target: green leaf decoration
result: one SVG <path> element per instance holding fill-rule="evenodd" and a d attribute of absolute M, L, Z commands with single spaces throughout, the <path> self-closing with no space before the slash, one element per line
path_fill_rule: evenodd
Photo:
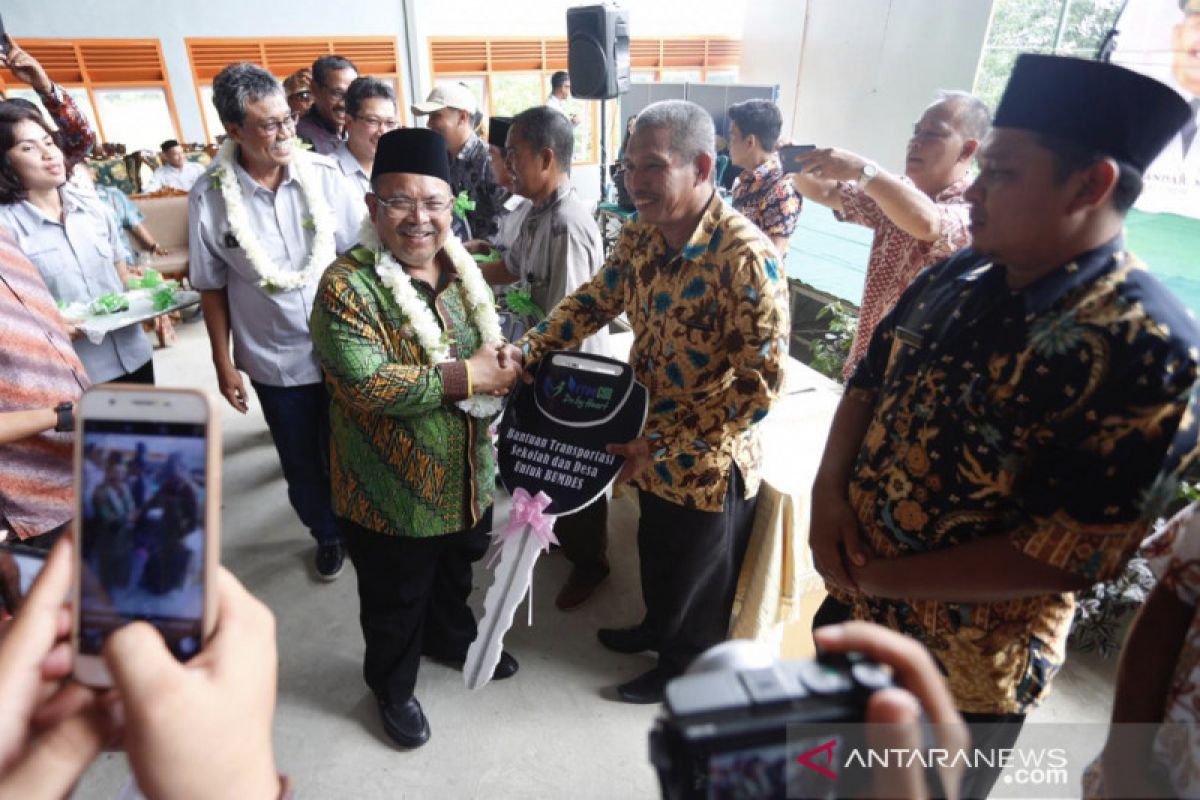
<path fill-rule="evenodd" d="M 165 311 L 176 303 L 174 288 L 170 285 L 165 285 L 156 291 L 152 296 L 153 306 L 156 311 Z"/>
<path fill-rule="evenodd" d="M 503 296 L 509 310 L 515 313 L 530 317 L 539 322 L 545 319 L 546 314 L 531 297 L 531 293 L 527 290 L 511 289 Z"/>
<path fill-rule="evenodd" d="M 476 203 L 470 197 L 467 192 L 463 189 L 454 200 L 453 210 L 454 214 L 460 217 L 465 217 L 466 213 L 476 209 Z"/>
<path fill-rule="evenodd" d="M 94 315 L 101 315 L 117 313 L 129 309 L 129 302 L 127 297 L 120 293 L 108 293 L 98 297 L 91 302 L 88 307 L 89 312 Z"/>

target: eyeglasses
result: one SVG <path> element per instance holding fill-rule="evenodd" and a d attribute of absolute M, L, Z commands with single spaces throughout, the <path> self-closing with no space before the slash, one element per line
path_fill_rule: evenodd
<path fill-rule="evenodd" d="M 403 196 L 399 196 L 387 199 L 374 195 L 378 203 L 383 206 L 388 217 L 395 219 L 400 219 L 410 215 L 420 208 L 424 210 L 428 216 L 436 216 L 448 210 L 452 204 L 450 198 L 440 197 L 427 198 L 420 200 Z"/>
<path fill-rule="evenodd" d="M 377 130 L 381 129 L 386 132 L 396 129 L 399 124 L 397 120 L 389 118 L 384 119 L 373 116 L 355 116 L 354 118 L 362 123 L 372 130 Z"/>
<path fill-rule="evenodd" d="M 276 136 L 282 128 L 290 130 L 295 128 L 300 115 L 295 111 L 280 119 L 269 119 L 256 123 L 257 129 L 265 135 L 271 137 Z"/>

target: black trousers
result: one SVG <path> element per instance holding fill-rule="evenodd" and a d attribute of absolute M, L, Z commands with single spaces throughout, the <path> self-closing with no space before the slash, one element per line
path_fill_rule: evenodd
<path fill-rule="evenodd" d="M 606 497 L 602 495 L 586 507 L 571 515 L 560 517 L 556 520 L 554 531 L 564 554 L 577 570 L 586 576 L 600 578 L 608 574 L 609 565 L 606 553 L 607 541 L 608 502 Z"/>
<path fill-rule="evenodd" d="M 1012 748 L 1018 738 L 1025 719 L 1025 714 L 992 714 L 960 712 L 970 731 L 972 746 L 976 752 L 1001 751 Z M 995 757 L 996 764 L 993 768 L 984 764 L 964 772 L 961 796 L 965 800 L 982 800 L 988 796 L 1003 770 L 998 753 Z"/>
<path fill-rule="evenodd" d="M 154 372 L 153 359 L 150 359 L 142 366 L 132 372 L 123 375 L 113 379 L 108 382 L 113 383 L 143 384 L 155 385 L 155 376 Z"/>
<path fill-rule="evenodd" d="M 448 660 L 463 660 L 477 630 L 475 617 L 467 602 L 472 588 L 472 564 L 483 556 L 489 546 L 492 512 L 489 508 L 474 528 L 440 536 L 422 538 L 381 534 L 339 517 L 338 522 L 349 555 L 357 573 L 361 625 L 366 645 L 363 672 L 367 685 L 384 702 L 401 703 L 413 695 L 422 653 Z"/>
<path fill-rule="evenodd" d="M 722 512 L 709 512 L 680 506 L 644 491 L 640 493 L 641 515 L 638 528 L 638 547 L 641 564 L 641 585 L 647 609 L 643 624 L 653 632 L 659 648 L 659 668 L 671 675 L 681 674 L 696 656 L 726 638 L 737 581 L 754 520 L 757 498 L 744 499 L 744 480 L 735 465 L 731 471 L 728 490 Z"/>

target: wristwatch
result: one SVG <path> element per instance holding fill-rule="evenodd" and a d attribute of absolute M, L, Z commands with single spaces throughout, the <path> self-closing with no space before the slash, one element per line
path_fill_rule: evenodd
<path fill-rule="evenodd" d="M 877 175 L 879 170 L 878 166 L 874 162 L 868 161 L 863 166 L 857 181 L 858 187 L 863 190 Z"/>
<path fill-rule="evenodd" d="M 57 405 L 54 409 L 57 416 L 57 420 L 54 429 L 55 432 L 73 432 L 75 428 L 74 408 L 73 403 L 68 400 Z"/>

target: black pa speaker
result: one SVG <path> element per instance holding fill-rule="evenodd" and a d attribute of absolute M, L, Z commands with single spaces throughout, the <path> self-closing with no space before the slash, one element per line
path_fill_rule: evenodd
<path fill-rule="evenodd" d="M 592 5 L 567 9 L 568 63 L 572 96 L 582 99 L 613 99 L 628 90 L 630 82 L 629 35 L 628 10 L 603 5 Z"/>

